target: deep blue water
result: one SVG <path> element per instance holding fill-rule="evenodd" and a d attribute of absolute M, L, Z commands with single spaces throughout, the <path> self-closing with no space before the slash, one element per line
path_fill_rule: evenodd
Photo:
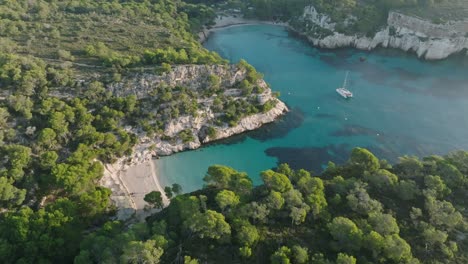
<path fill-rule="evenodd" d="M 420 61 L 415 56 L 392 50 L 381 50 L 368 53 L 351 49 L 333 51 L 316 49 L 296 38 L 289 36 L 287 31 L 281 27 L 266 25 L 249 25 L 229 28 L 213 33 L 205 44 L 206 48 L 216 51 L 234 63 L 243 58 L 262 72 L 273 90 L 281 92 L 281 99 L 293 110 L 281 120 L 258 131 L 241 135 L 220 143 L 207 146 L 198 150 L 181 153 L 155 160 L 163 186 L 177 181 L 187 191 L 198 189 L 203 185 L 202 179 L 209 165 L 223 164 L 248 173 L 255 183 L 260 183 L 259 172 L 274 167 L 279 163 L 286 162 L 296 168 L 305 168 L 319 173 L 329 159 L 338 163 L 346 161 L 351 149 L 356 146 L 367 147 L 378 156 L 394 162 L 399 155 L 415 155 L 444 154 L 457 149 L 468 149 L 468 61 L 464 58 L 456 58 L 435 62 Z M 348 87 L 355 95 L 351 100 L 342 99 L 334 90 L 342 84 L 346 70 L 350 70 Z M 361 56 L 367 59 L 363 62 L 359 61 Z"/>

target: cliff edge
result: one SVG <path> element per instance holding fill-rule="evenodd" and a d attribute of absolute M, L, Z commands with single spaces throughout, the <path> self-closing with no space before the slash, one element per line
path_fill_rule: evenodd
<path fill-rule="evenodd" d="M 162 192 L 164 204 L 169 202 L 156 174 L 152 158 L 201 147 L 203 144 L 255 129 L 273 121 L 288 111 L 287 106 L 274 96 L 270 88 L 259 73 L 250 65 L 241 62 L 237 65 L 184 65 L 174 66 L 170 71 L 161 74 L 147 73 L 134 74 L 126 77 L 121 81 L 107 85 L 107 91 L 120 97 L 134 96 L 143 106 L 145 110 L 137 119 L 147 119 L 143 123 L 125 126 L 125 130 L 136 135 L 137 141 L 130 155 L 120 158 L 112 164 L 106 164 L 104 176 L 101 180 L 102 185 L 112 190 L 111 198 L 118 210 L 117 219 L 126 220 L 136 213 L 137 218 L 141 220 L 153 211 L 144 210 L 146 205 L 141 194 L 156 190 Z"/>
<path fill-rule="evenodd" d="M 446 58 L 452 54 L 460 53 L 467 54 L 468 44 L 468 20 L 452 21 L 442 24 L 436 24 L 424 19 L 410 16 L 397 12 L 389 12 L 387 20 L 387 25 L 376 33 L 372 37 L 355 34 L 351 35 L 338 32 L 335 25 L 328 15 L 319 13 L 313 6 L 309 6 L 304 9 L 304 13 L 298 20 L 302 28 L 292 27 L 292 29 L 307 38 L 311 43 L 322 48 L 331 48 L 353 47 L 364 50 L 371 50 L 377 47 L 394 48 L 409 52 L 415 52 L 418 57 L 430 60 L 436 60 Z M 356 17 L 348 16 L 344 22 L 344 25 L 352 24 Z"/>

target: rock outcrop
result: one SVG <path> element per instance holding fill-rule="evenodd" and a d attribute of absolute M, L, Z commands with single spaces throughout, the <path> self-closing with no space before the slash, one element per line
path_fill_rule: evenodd
<path fill-rule="evenodd" d="M 241 119 L 238 124 L 232 127 L 226 124 L 219 126 L 214 125 L 210 122 L 216 115 L 208 110 L 200 110 L 197 117 L 189 116 L 183 116 L 173 120 L 167 124 L 164 134 L 170 137 L 174 137 L 182 131 L 189 129 L 195 136 L 193 141 L 188 142 L 184 142 L 180 139 L 175 140 L 163 140 L 159 137 L 150 137 L 140 134 L 140 142 L 135 148 L 134 155 L 134 159 L 139 160 L 143 162 L 155 156 L 166 156 L 180 151 L 197 149 L 203 144 L 222 139 L 227 138 L 233 135 L 256 129 L 267 123 L 270 123 L 289 110 L 287 106 L 281 101 L 271 95 L 271 90 L 268 89 L 266 94 L 269 94 L 269 100 L 273 101 L 275 105 L 272 109 L 264 113 L 253 114 Z M 209 127 L 215 129 L 216 133 L 215 137 L 208 136 L 207 129 Z"/>
<path fill-rule="evenodd" d="M 315 27 L 331 32 L 323 36 L 319 36 L 305 32 L 298 31 L 312 43 L 317 46 L 324 48 L 332 48 L 353 47 L 365 50 L 370 50 L 380 46 L 415 52 L 419 57 L 430 60 L 443 59 L 452 54 L 463 52 L 465 53 L 468 48 L 468 21 L 454 21 L 443 24 L 435 24 L 423 19 L 409 16 L 395 12 L 390 12 L 387 21 L 387 26 L 376 33 L 373 38 L 357 35 L 347 35 L 336 32 L 335 25 L 326 14 L 320 14 L 314 7 L 310 6 L 305 9 L 303 17 L 300 19 L 309 27 Z M 350 17 L 343 24 L 351 23 L 356 18 Z"/>
<path fill-rule="evenodd" d="M 214 113 L 210 107 L 212 100 L 208 99 L 198 99 L 199 106 L 196 115 L 184 115 L 170 120 L 165 124 L 164 135 L 152 136 L 147 135 L 139 129 L 127 126 L 126 130 L 136 134 L 140 140 L 134 148 L 133 154 L 125 159 L 129 166 L 143 163 L 156 156 L 166 156 L 177 152 L 199 148 L 202 144 L 229 137 L 233 135 L 256 129 L 267 123 L 273 122 L 277 118 L 289 110 L 287 106 L 273 95 L 271 90 L 263 79 L 258 79 L 256 85 L 264 91 L 259 94 L 251 94 L 260 106 L 267 103 L 272 105 L 270 110 L 246 116 L 233 126 L 224 123 L 220 125 L 213 122 L 220 113 Z M 111 85 L 107 89 L 118 96 L 135 95 L 140 99 L 150 97 L 154 89 L 160 85 L 166 85 L 171 87 L 182 86 L 199 91 L 209 86 L 209 76 L 215 75 L 219 77 L 224 96 L 228 96 L 233 100 L 243 99 L 242 93 L 236 88 L 236 84 L 247 78 L 247 69 L 235 65 L 184 65 L 175 67 L 169 72 L 161 75 L 147 74 L 140 74 Z M 177 136 L 183 131 L 189 131 L 193 136 L 193 140 L 185 142 Z M 208 128 L 216 131 L 209 137 Z"/>
<path fill-rule="evenodd" d="M 112 83 L 106 88 L 116 96 L 136 95 L 140 99 L 150 96 L 154 89 L 160 85 L 166 85 L 170 87 L 181 86 L 195 90 L 204 88 L 208 86 L 209 78 L 212 75 L 220 77 L 221 82 L 220 87 L 232 87 L 233 85 L 246 78 L 246 70 L 235 65 L 179 65 L 173 67 L 171 71 L 160 75 L 149 73 L 136 74 L 136 75 L 126 78 L 120 82 Z"/>
<path fill-rule="evenodd" d="M 128 126 L 123 129 L 137 135 L 138 141 L 134 147 L 131 155 L 118 159 L 114 164 L 105 164 L 105 170 L 104 175 L 100 182 L 102 186 L 109 187 L 112 191 L 111 199 L 119 210 L 116 218 L 126 220 L 135 214 L 142 219 L 149 213 L 141 209 L 138 203 L 141 199 L 136 198 L 131 194 L 143 192 L 138 185 L 128 183 L 133 180 L 140 181 L 144 175 L 140 175 L 139 179 L 134 179 L 135 175 L 129 175 L 127 171 L 138 165 L 154 166 L 151 161 L 154 157 L 172 154 L 176 152 L 198 148 L 207 143 L 258 128 L 267 123 L 272 122 L 288 110 L 285 104 L 272 95 L 271 90 L 263 79 L 256 80 L 255 84 L 261 92 L 245 95 L 237 88 L 239 83 L 247 78 L 249 73 L 248 69 L 235 65 L 183 65 L 174 67 L 170 72 L 161 75 L 149 74 L 138 74 L 127 77 L 120 82 L 109 85 L 107 89 L 115 95 L 121 96 L 134 95 L 140 99 L 148 100 L 155 95 L 154 91 L 160 86 L 176 87 L 181 86 L 192 89 L 195 94 L 202 94 L 210 85 L 210 76 L 217 76 L 224 100 L 243 100 L 247 98 L 261 106 L 268 104 L 269 108 L 255 114 L 244 116 L 234 126 L 214 121 L 221 114 L 213 112 L 210 106 L 214 101 L 210 98 L 203 98 L 199 96 L 191 99 L 197 101 L 198 109 L 196 115 L 184 115 L 166 121 L 164 130 L 161 134 L 150 136 L 137 127 Z M 160 191 L 166 200 L 162 187 L 157 181 L 157 177 L 153 174 L 152 188 Z M 181 131 L 192 135 L 191 139 L 185 141 L 179 137 Z M 165 110 L 163 106 L 155 111 Z M 151 173 L 155 173 L 154 168 L 150 168 Z M 156 109 L 147 109 L 152 112 Z"/>

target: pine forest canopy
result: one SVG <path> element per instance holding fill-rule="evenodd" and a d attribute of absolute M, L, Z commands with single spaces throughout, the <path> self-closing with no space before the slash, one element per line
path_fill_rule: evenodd
<path fill-rule="evenodd" d="M 169 70 L 173 64 L 226 64 L 218 55 L 204 49 L 193 34 L 214 17 L 213 11 L 205 6 L 187 4 L 180 1 L 36 1 L 0 1 L 0 202 L 1 206 L 0 225 L 0 263 L 70 263 L 79 252 L 79 244 L 86 232 L 102 225 L 116 211 L 109 202 L 110 190 L 97 185 L 103 174 L 102 162 L 109 163 L 130 153 L 138 140 L 134 134 L 122 129 L 126 125 L 144 126 L 147 119 L 158 121 L 155 130 L 164 123 L 164 117 L 149 116 L 144 105 L 135 96 L 117 97 L 107 92 L 104 86 L 119 80 L 135 71 L 148 71 L 155 74 Z M 172 112 L 182 112 L 191 110 L 184 105 L 172 106 Z M 182 91 L 171 97 L 174 103 L 187 97 Z M 161 87 L 161 98 L 167 88 Z"/>
<path fill-rule="evenodd" d="M 205 178 L 206 188 L 192 193 L 174 196 L 168 208 L 126 231 L 119 222 L 109 222 L 100 230 L 86 237 L 81 245 L 80 253 L 75 259 L 75 263 L 114 262 L 130 258 L 149 263 L 170 263 L 174 262 L 191 263 L 464 263 L 468 260 L 466 235 L 467 227 L 465 203 L 467 196 L 468 152 L 454 152 L 444 157 L 432 156 L 420 159 L 407 156 L 400 158 L 400 162 L 392 166 L 384 160 L 380 160 L 365 149 L 357 148 L 352 151 L 349 161 L 341 167 L 329 162 L 328 168 L 319 176 L 304 170 L 293 170 L 286 164 L 280 165 L 275 171 L 269 170 L 260 173 L 264 184 L 254 187 L 248 175 L 225 166 L 217 165 L 209 167 Z M 148 251 L 130 250 L 136 243 L 142 248 L 151 246 L 153 253 Z"/>
<path fill-rule="evenodd" d="M 106 86 L 134 73 L 146 72 L 156 74 L 168 71 L 177 64 L 228 64 L 219 55 L 203 48 L 194 35 L 203 27 L 212 24 L 215 14 L 213 8 L 198 1 L 146 0 L 114 1 L 76 0 L 45 0 L 25 1 L 3 0 L 0 6 L 0 263 L 168 263 L 226 262 L 230 258 L 232 262 L 313 263 L 384 263 L 430 263 L 467 262 L 466 217 L 468 152 L 456 152 L 443 157 L 433 156 L 422 159 L 403 157 L 399 163 L 392 166 L 363 149 L 354 150 L 348 163 L 341 166 L 330 164 L 322 176 L 302 170 L 293 171 L 286 165 L 262 173 L 263 185 L 254 187 L 248 176 L 231 168 L 217 165 L 209 168 L 206 177 L 207 188 L 190 194 L 182 194 L 178 184 L 166 189 L 173 199 L 170 206 L 146 221 L 129 227 L 119 221 L 109 221 L 116 209 L 109 202 L 110 190 L 97 185 L 104 172 L 103 163 L 110 163 L 130 154 L 138 138 L 123 127 L 136 126 L 148 133 L 160 134 L 165 122 L 180 114 L 195 114 L 197 95 L 185 87 L 156 87 L 153 100 L 142 100 L 133 95 L 118 97 L 106 90 Z M 243 114 L 265 111 L 246 102 L 229 101 L 220 96 L 216 106 L 225 110 L 224 121 L 235 124 Z M 261 75 L 244 61 L 237 66 L 245 68 L 248 78 L 240 85 L 245 94 L 250 94 Z M 155 207 L 161 207 L 161 194 L 152 193 L 145 198 Z M 219 79 L 211 75 L 209 93 L 218 94 Z M 272 8 L 283 7 L 285 2 L 263 0 Z M 169 106 L 156 114 L 148 110 L 150 106 Z M 277 16 L 287 16 L 297 11 L 286 8 Z M 290 1 L 294 9 L 310 1 Z M 190 134 L 183 132 L 184 140 L 190 141 Z"/>

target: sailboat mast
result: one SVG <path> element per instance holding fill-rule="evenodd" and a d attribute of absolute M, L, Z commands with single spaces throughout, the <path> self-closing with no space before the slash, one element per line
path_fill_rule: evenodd
<path fill-rule="evenodd" d="M 346 71 L 345 80 L 344 78 L 343 88 L 347 89 L 346 88 L 347 80 L 349 71 Z"/>

